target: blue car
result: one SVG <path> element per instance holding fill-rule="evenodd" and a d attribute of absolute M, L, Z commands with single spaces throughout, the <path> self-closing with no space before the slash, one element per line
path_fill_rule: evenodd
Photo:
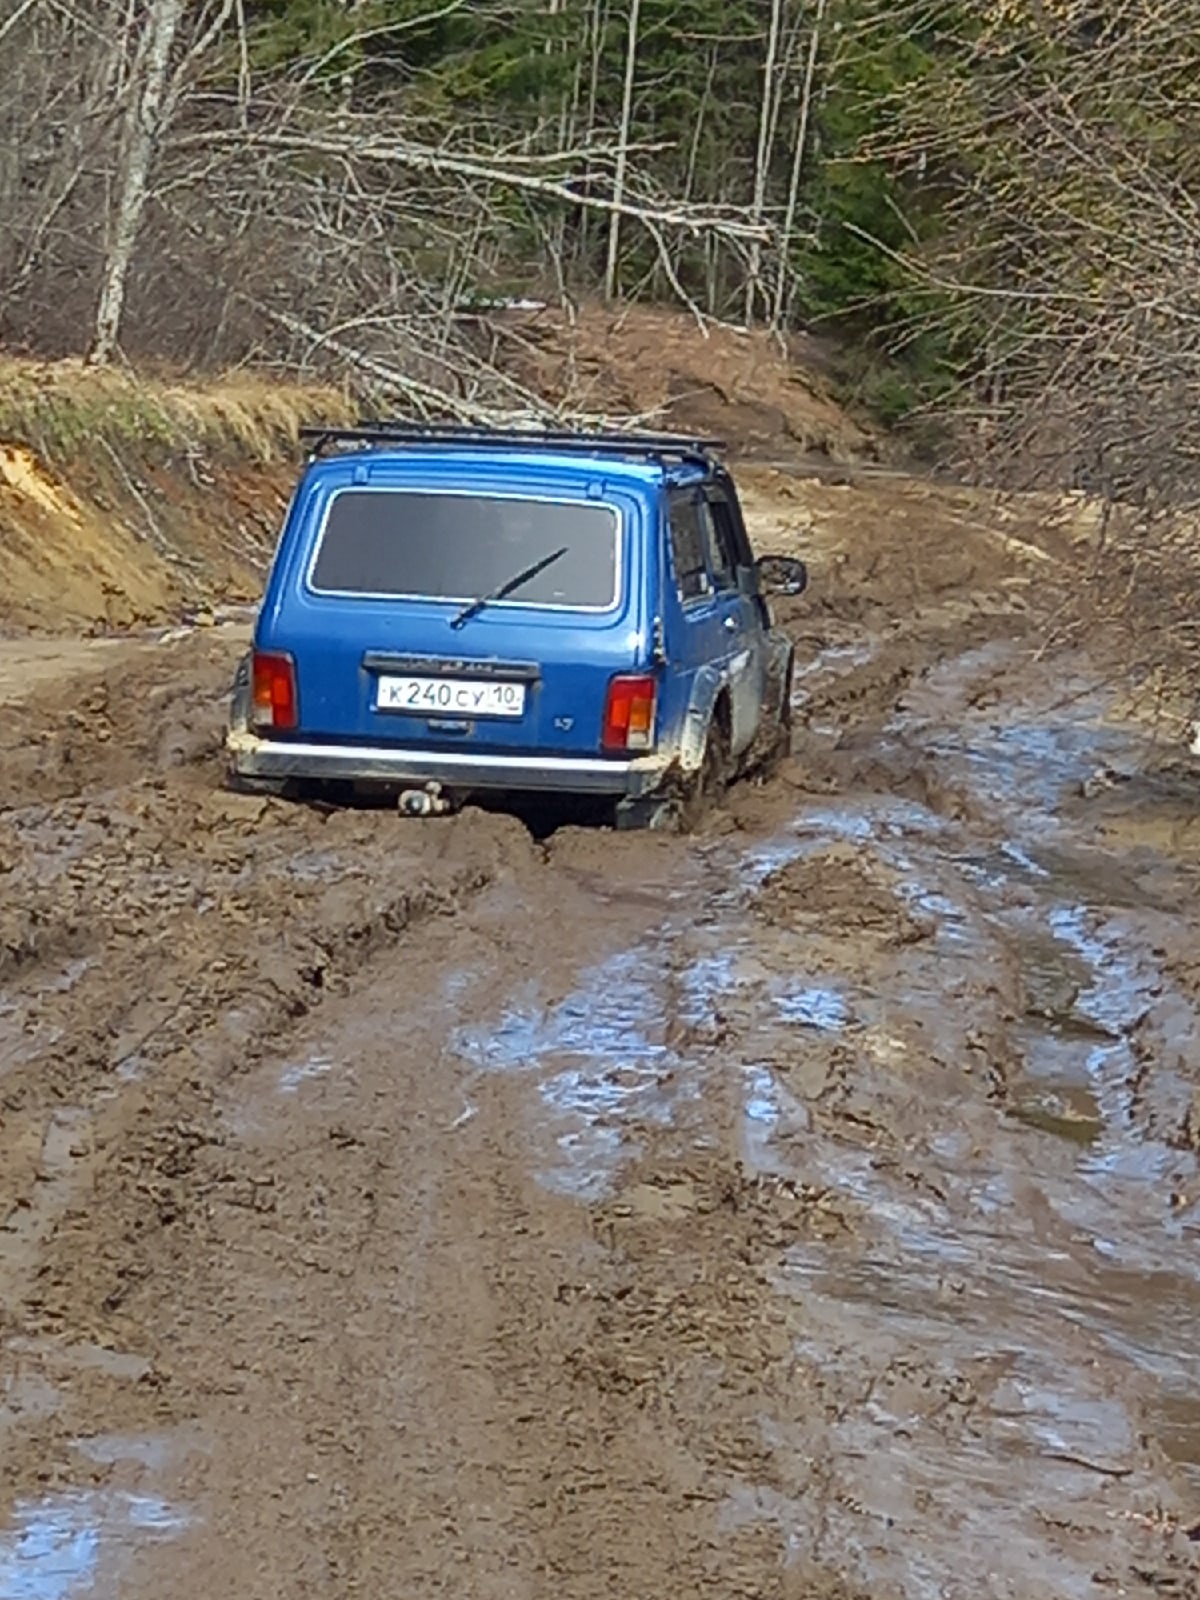
<path fill-rule="evenodd" d="M 291 503 L 258 615 L 252 650 L 237 669 L 227 742 L 231 779 L 238 787 L 279 792 L 384 790 L 413 814 L 448 810 L 475 796 L 531 792 L 594 797 L 612 808 L 617 826 L 659 826 L 693 817 L 739 774 L 771 763 L 789 744 L 793 647 L 770 620 L 763 572 L 793 594 L 807 583 L 803 562 L 777 557 L 759 564 L 752 553 L 732 479 L 715 454 L 719 444 L 670 436 L 505 430 L 386 424 L 303 430 L 312 454 Z"/>

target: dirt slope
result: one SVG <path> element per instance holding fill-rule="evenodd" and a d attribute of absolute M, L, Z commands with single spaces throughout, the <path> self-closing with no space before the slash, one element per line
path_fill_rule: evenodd
<path fill-rule="evenodd" d="M 690 316 L 657 308 L 585 306 L 567 323 L 555 309 L 497 319 L 497 345 L 534 389 L 583 412 L 642 417 L 649 425 L 724 439 L 744 459 L 751 456 L 793 458 L 798 454 L 812 454 L 843 462 L 887 457 L 890 448 L 884 433 L 839 405 L 814 353 L 815 341 L 796 339 L 785 347 L 769 335 L 706 322 L 702 331 Z"/>
<path fill-rule="evenodd" d="M 296 427 L 305 420 L 346 415 L 345 399 L 333 391 L 282 385 L 238 375 L 202 384 L 142 378 L 63 363 L 53 366 L 0 359 L 0 631 L 117 631 L 256 598 L 296 470 Z"/>

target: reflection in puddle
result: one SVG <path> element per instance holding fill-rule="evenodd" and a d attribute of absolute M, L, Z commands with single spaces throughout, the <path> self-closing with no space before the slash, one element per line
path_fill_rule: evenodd
<path fill-rule="evenodd" d="M 326 1076 L 333 1070 L 335 1064 L 331 1056 L 320 1054 L 314 1054 L 303 1061 L 289 1064 L 280 1072 L 279 1087 L 281 1093 L 295 1093 L 304 1082 Z"/>
<path fill-rule="evenodd" d="M 1039 1085 L 1022 1094 L 1018 1093 L 1009 1108 L 1010 1114 L 1033 1128 L 1058 1135 L 1082 1145 L 1093 1145 L 1103 1133 L 1104 1120 L 1096 1100 L 1089 1091 L 1070 1085 L 1049 1086 Z"/>
<path fill-rule="evenodd" d="M 134 1462 L 145 1467 L 161 1471 L 167 1466 L 178 1450 L 178 1442 L 163 1435 L 127 1435 L 107 1434 L 81 1438 L 75 1441 L 76 1447 L 88 1460 L 109 1466 L 121 1462 Z"/>
<path fill-rule="evenodd" d="M 848 1010 L 845 997 L 835 989 L 824 987 L 810 987 L 776 997 L 775 1004 L 780 1015 L 785 1021 L 821 1031 L 837 1031 L 847 1026 Z"/>
<path fill-rule="evenodd" d="M 826 646 L 809 659 L 797 661 L 794 670 L 794 682 L 801 683 L 806 679 L 821 675 L 835 668 L 841 671 L 867 664 L 876 653 L 877 645 L 872 639 L 841 644 Z M 801 704 L 810 697 L 810 691 L 798 687 L 793 696 L 794 703 Z"/>
<path fill-rule="evenodd" d="M 1077 723 L 1045 723 L 967 733 L 936 728 L 925 746 L 1004 828 L 1003 842 L 981 848 L 910 809 L 900 838 L 890 800 L 804 807 L 786 837 L 754 852 L 749 879 L 834 837 L 861 842 L 902 879 L 897 895 L 937 924 L 933 937 L 893 953 L 865 979 L 853 912 L 822 927 L 823 956 L 846 961 L 833 984 L 797 986 L 797 972 L 813 971 L 812 936 L 777 927 L 757 948 L 762 980 L 743 996 L 743 1144 L 758 1156 L 841 1198 L 861 1221 L 858 1240 L 790 1245 L 779 1286 L 796 1304 L 797 1354 L 827 1398 L 826 1437 L 806 1423 L 781 1444 L 791 1474 L 810 1461 L 834 1463 L 825 1534 L 814 1535 L 811 1511 L 754 1487 L 736 1487 L 724 1511 L 730 1521 L 776 1520 L 806 1557 L 836 1563 L 871 1591 L 905 1596 L 1092 1596 L 1097 1570 L 1126 1572 L 1133 1531 L 1115 1519 L 1162 1509 L 1193 1519 L 1200 1486 L 1200 1260 L 1196 1154 L 1165 1142 L 1179 1125 L 1199 1069 L 1194 1005 L 1166 981 L 1158 960 L 1181 931 L 1161 925 L 1159 904 L 1130 890 L 1132 870 L 1104 861 L 1052 813 L 1063 792 L 1096 768 L 1108 737 Z M 818 1087 L 797 1143 L 780 1099 L 810 1077 Z M 1147 1519 L 1148 1569 L 1163 1559 L 1163 1536 Z M 1156 883 L 1183 897 L 1169 863 L 1158 862 Z M 877 1025 L 896 1041 L 891 1053 L 869 1048 Z M 1157 1121 L 1146 1112 L 1148 1095 L 1171 1113 Z M 996 1065 L 991 1096 L 979 1067 Z"/>
<path fill-rule="evenodd" d="M 760 1066 L 747 1069 L 748 1091 L 745 1101 L 745 1114 L 753 1123 L 776 1124 L 780 1115 L 779 1095 L 774 1078 L 768 1069 Z"/>
<path fill-rule="evenodd" d="M 186 1527 L 187 1519 L 156 1497 L 97 1492 L 59 1495 L 34 1505 L 18 1503 L 9 1532 L 0 1532 L 0 1595 L 6 1600 L 63 1600 L 92 1591 L 105 1565 L 118 1563 L 121 1553 L 147 1541 L 175 1537 Z"/>
<path fill-rule="evenodd" d="M 1195 1183 L 1194 1156 L 1172 1148 L 1137 1103 L 1139 1028 L 1166 988 L 1136 902 L 1115 902 L 1104 879 L 1088 884 L 1086 851 L 1045 812 L 1071 782 L 1097 765 L 1094 730 L 1050 722 L 1014 729 L 937 730 L 927 747 L 1002 825 L 977 849 L 961 827 L 897 796 L 802 806 L 785 835 L 727 859 L 703 918 L 598 967 L 557 1005 L 521 995 L 496 1027 L 459 1033 L 458 1049 L 482 1068 L 537 1069 L 542 1103 L 552 1110 L 560 1164 L 542 1180 L 586 1198 L 603 1194 L 638 1129 L 687 1127 L 683 1098 L 718 1089 L 735 1122 L 731 1144 L 752 1169 L 784 1171 L 841 1203 L 856 1225 L 833 1243 L 789 1242 L 779 1288 L 796 1303 L 796 1355 L 827 1402 L 785 1442 L 791 1484 L 815 1460 L 832 1475 L 820 1533 L 805 1498 L 727 1484 L 726 1522 L 776 1521 L 796 1559 L 832 1559 L 874 1592 L 917 1597 L 1089 1595 L 1110 1550 L 1116 1514 L 1184 1498 L 1158 1448 L 1187 1463 L 1200 1456 L 1200 1250 L 1165 1196 Z M 878 855 L 901 903 L 933 924 L 930 934 L 880 950 L 861 937 L 861 908 L 833 904 L 817 929 L 761 928 L 751 901 L 764 875 L 833 840 L 849 840 Z M 1062 1513 L 1064 1533 L 1041 1515 L 1047 1505 Z M 1189 1004 L 1178 999 L 1181 1024 L 1195 1025 Z"/>
<path fill-rule="evenodd" d="M 718 952 L 698 957 L 681 978 L 682 1000 L 678 1012 L 682 1020 L 692 1023 L 708 1020 L 714 1012 L 717 998 L 737 984 L 739 959 L 745 946 L 731 942 Z"/>
<path fill-rule="evenodd" d="M 1104 761 L 1106 747 L 1111 746 L 1110 753 L 1121 747 L 1122 735 L 1110 731 L 1106 739 L 1082 717 L 1077 721 L 1019 722 L 998 726 L 972 728 L 969 742 L 961 735 L 925 735 L 923 749 L 941 764 L 959 764 L 980 794 L 992 801 L 1003 801 L 1026 813 L 1037 810 L 1045 820 L 1054 814 L 1065 794 L 1072 791 Z"/>
<path fill-rule="evenodd" d="M 460 1030 L 457 1040 L 458 1051 L 478 1064 L 493 1068 L 524 1068 L 553 1055 L 575 1055 L 586 1061 L 605 1057 L 605 1067 L 662 1060 L 668 1053 L 665 1044 L 650 1037 L 663 1031 L 664 1017 L 658 987 L 664 975 L 661 963 L 642 951 L 628 951 L 604 963 L 587 976 L 586 983 L 556 1006 L 545 1010 L 532 1005 L 508 1011 L 495 1028 Z"/>
<path fill-rule="evenodd" d="M 1083 905 L 1053 909 L 1046 919 L 1055 936 L 1075 951 L 1087 970 L 1091 981 L 1078 997 L 1077 1010 L 1100 1029 L 1114 1037 L 1126 1035 L 1136 1026 L 1146 1010 L 1145 981 L 1138 972 L 1136 963 L 1122 950 L 1119 938 L 1099 932 L 1098 920 Z"/>
<path fill-rule="evenodd" d="M 625 1143 L 622 1119 L 635 1110 L 638 1121 L 666 1123 L 671 1119 L 671 1101 L 662 1092 L 666 1076 L 679 1064 L 678 1054 L 666 1039 L 667 1006 L 665 992 L 672 978 L 663 958 L 645 949 L 624 952 L 591 971 L 584 984 L 555 1007 L 541 1008 L 534 1003 L 508 1011 L 492 1029 L 459 1029 L 454 1046 L 464 1058 L 489 1069 L 550 1069 L 539 1084 L 542 1101 L 563 1120 L 576 1124 L 556 1139 L 567 1166 L 541 1175 L 548 1186 L 592 1199 L 605 1192 Z M 694 968 L 689 982 L 680 987 L 693 1010 L 703 1002 L 708 983 L 726 967 L 719 959 L 710 968 Z"/>

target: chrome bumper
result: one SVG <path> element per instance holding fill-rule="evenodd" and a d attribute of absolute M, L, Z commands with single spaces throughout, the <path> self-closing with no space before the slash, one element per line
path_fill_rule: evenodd
<path fill-rule="evenodd" d="M 569 757 L 539 758 L 370 746 L 358 746 L 263 739 L 239 729 L 228 736 L 226 745 L 234 775 L 244 779 L 362 782 L 421 787 L 431 782 L 462 790 L 538 791 L 638 797 L 649 794 L 661 784 L 666 768 L 661 757 L 628 761 Z"/>

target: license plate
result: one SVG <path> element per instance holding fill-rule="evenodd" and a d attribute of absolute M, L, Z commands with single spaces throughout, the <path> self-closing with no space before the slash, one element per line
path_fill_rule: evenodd
<path fill-rule="evenodd" d="M 526 689 L 525 683 L 457 678 L 406 676 L 381 676 L 378 681 L 376 706 L 380 711 L 439 716 L 520 718 L 524 713 Z"/>

